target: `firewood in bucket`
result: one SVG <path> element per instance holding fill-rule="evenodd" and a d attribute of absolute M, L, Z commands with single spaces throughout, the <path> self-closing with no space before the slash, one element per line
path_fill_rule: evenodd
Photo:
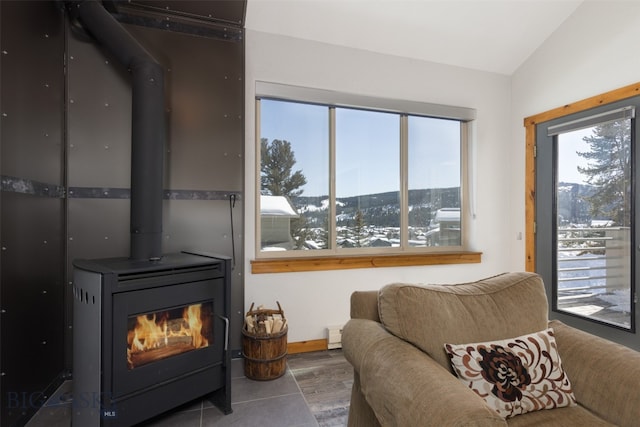
<path fill-rule="evenodd" d="M 245 321 L 247 331 L 251 333 L 254 332 L 255 328 L 255 322 L 253 317 L 251 316 L 246 316 Z"/>
<path fill-rule="evenodd" d="M 277 303 L 279 309 L 265 309 L 263 305 L 258 306 L 258 308 L 254 310 L 254 303 L 252 303 L 250 308 L 245 317 L 244 328 L 248 334 L 259 336 L 271 336 L 280 333 L 286 329 L 286 320 L 284 317 L 284 313 L 278 301 Z"/>
<path fill-rule="evenodd" d="M 277 318 L 274 316 L 273 324 L 272 333 L 277 333 L 281 331 L 283 326 L 283 321 L 281 318 Z"/>

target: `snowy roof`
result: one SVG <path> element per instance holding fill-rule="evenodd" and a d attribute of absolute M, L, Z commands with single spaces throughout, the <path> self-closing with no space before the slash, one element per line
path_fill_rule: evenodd
<path fill-rule="evenodd" d="M 435 220 L 438 222 L 455 221 L 460 222 L 460 208 L 441 208 L 436 213 Z"/>
<path fill-rule="evenodd" d="M 299 217 L 298 213 L 295 210 L 286 196 L 276 196 L 260 195 L 260 212 L 261 216 L 273 216 L 293 218 Z"/>

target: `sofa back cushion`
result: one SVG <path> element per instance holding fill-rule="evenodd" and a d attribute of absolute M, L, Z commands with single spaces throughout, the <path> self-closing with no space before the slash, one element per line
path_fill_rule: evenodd
<path fill-rule="evenodd" d="M 450 285 L 422 285 L 395 283 L 383 287 L 378 294 L 379 315 L 382 323 L 391 333 L 413 344 L 428 354 L 445 368 L 451 370 L 449 360 L 444 347 L 444 343 L 462 343 L 481 342 L 511 338 L 544 330 L 548 327 L 548 310 L 546 294 L 541 278 L 536 273 L 519 272 L 507 273 L 470 283 Z"/>

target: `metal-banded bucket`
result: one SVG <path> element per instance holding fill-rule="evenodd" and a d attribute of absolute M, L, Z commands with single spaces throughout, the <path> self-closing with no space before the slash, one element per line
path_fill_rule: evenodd
<path fill-rule="evenodd" d="M 243 337 L 244 368 L 246 377 L 255 380 L 271 380 L 281 377 L 286 372 L 287 340 L 287 335 L 288 327 L 285 327 L 281 332 L 264 336 L 258 336 L 248 333 L 244 327 L 242 331 Z"/>
<path fill-rule="evenodd" d="M 244 327 L 242 328 L 245 377 L 255 380 L 271 380 L 281 377 L 286 372 L 287 340 L 287 334 L 288 328 L 284 314 L 279 302 L 277 302 L 278 309 L 264 309 L 260 307 L 253 311 L 253 303 L 246 314 Z"/>

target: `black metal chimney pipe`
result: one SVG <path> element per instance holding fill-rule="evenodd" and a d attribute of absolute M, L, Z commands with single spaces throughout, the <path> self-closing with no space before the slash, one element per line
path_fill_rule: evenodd
<path fill-rule="evenodd" d="M 164 105 L 164 72 L 159 64 L 97 0 L 84 0 L 67 2 L 68 9 L 80 22 L 88 32 L 92 35 L 132 73 L 132 117 L 130 226 L 131 230 L 130 257 L 135 260 L 157 260 L 162 256 L 163 169 L 164 163 L 163 157 L 166 135 L 166 129 Z"/>

